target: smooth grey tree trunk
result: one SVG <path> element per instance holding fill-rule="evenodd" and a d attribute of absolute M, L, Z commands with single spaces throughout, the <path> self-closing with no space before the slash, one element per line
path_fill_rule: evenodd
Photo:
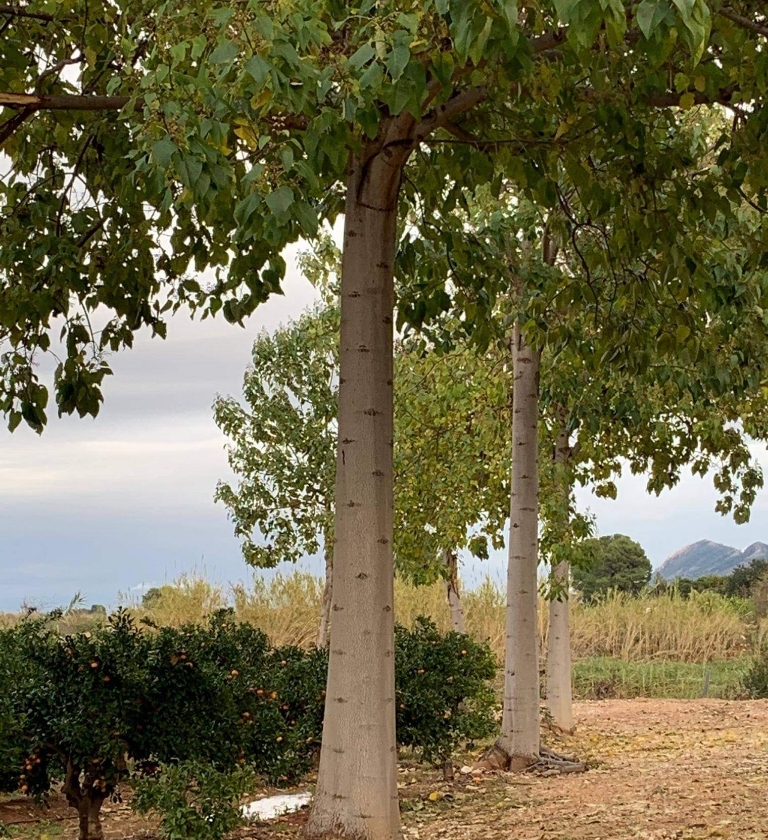
<path fill-rule="evenodd" d="M 341 322 L 339 411 L 333 566 L 334 571 L 328 681 L 319 774 L 307 831 L 308 837 L 342 837 L 358 840 L 395 840 L 401 836 L 396 773 L 393 592 L 394 569 L 393 556 L 393 282 L 400 170 L 380 154 L 364 157 L 365 150 L 352 160 L 347 186 L 341 285 Z"/>
<path fill-rule="evenodd" d="M 459 583 L 457 557 L 454 551 L 444 550 L 443 559 L 448 571 L 448 576 L 445 582 L 447 596 L 450 612 L 451 627 L 453 631 L 463 634 L 466 634 L 466 630 L 463 605 L 460 592 Z"/>
<path fill-rule="evenodd" d="M 513 357 L 513 391 L 510 526 L 508 545 L 505 682 L 502 731 L 496 747 L 509 757 L 511 769 L 520 769 L 538 760 L 540 755 L 540 730 L 537 607 L 538 529 L 538 413 L 540 355 L 526 343 L 516 321 L 511 348 Z"/>
<path fill-rule="evenodd" d="M 314 801 L 306 831 L 308 837 L 344 837 L 350 840 L 397 840 L 401 837 L 397 781 L 395 712 L 393 589 L 393 343 L 394 265 L 396 248 L 398 199 L 403 169 L 411 152 L 435 130 L 486 99 L 488 90 L 482 86 L 464 90 L 432 109 L 418 122 L 408 113 L 382 118 L 377 139 L 367 142 L 350 158 L 346 184 L 345 223 L 341 278 L 341 324 L 337 466 L 334 527 L 333 588 L 328 677 L 319 772 Z M 438 94 L 440 87 L 434 84 L 425 106 Z"/>
<path fill-rule="evenodd" d="M 550 601 L 547 661 L 547 706 L 555 726 L 567 733 L 572 733 L 574 726 L 572 699 L 572 688 L 569 601 L 567 594 Z M 569 565 L 567 561 L 562 561 L 553 568 L 553 579 L 558 588 L 567 593 L 569 584 Z"/>
<path fill-rule="evenodd" d="M 325 578 L 320 620 L 316 642 L 316 646 L 321 649 L 327 648 L 329 643 L 330 619 L 332 601 L 333 585 L 333 548 L 328 544 L 325 549 Z"/>
<path fill-rule="evenodd" d="M 573 732 L 574 726 L 572 700 L 572 676 L 569 601 L 569 565 L 567 561 L 562 561 L 556 565 L 552 571 L 553 585 L 561 595 L 549 601 L 549 622 L 547 652 L 547 707 L 552 717 L 554 725 L 565 732 Z M 555 471 L 557 486 L 568 499 L 571 491 L 569 474 L 570 446 L 568 431 L 563 424 L 555 450 Z"/>

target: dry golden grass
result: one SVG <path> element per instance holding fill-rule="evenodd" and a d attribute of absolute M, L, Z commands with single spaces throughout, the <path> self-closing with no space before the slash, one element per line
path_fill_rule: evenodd
<path fill-rule="evenodd" d="M 749 648 L 757 628 L 753 621 L 753 612 L 748 602 L 725 598 L 712 592 L 694 593 L 685 599 L 674 592 L 660 597 L 631 598 L 618 593 L 593 606 L 578 605 L 573 613 L 572 642 L 578 657 L 607 656 L 628 660 L 673 659 L 688 662 L 698 662 L 742 656 Z"/>
<path fill-rule="evenodd" d="M 674 593 L 663 596 L 632 598 L 617 593 L 592 606 L 572 600 L 572 641 L 574 658 L 613 657 L 628 660 L 668 659 L 695 663 L 739 657 L 751 648 L 757 629 L 750 603 L 727 599 L 713 593 L 700 593 L 685 599 Z M 286 576 L 278 575 L 268 581 L 255 575 L 252 587 L 236 586 L 229 592 L 195 574 L 182 577 L 175 584 L 162 587 L 159 599 L 149 608 L 132 607 L 136 613 L 163 625 L 177 626 L 198 622 L 220 607 L 233 606 L 239 619 L 261 627 L 275 644 L 311 645 L 315 637 L 322 598 L 322 581 L 308 574 L 299 572 Z M 463 593 L 467 630 L 478 639 L 488 640 L 499 658 L 503 658 L 505 598 L 500 589 L 488 579 L 477 588 Z M 449 615 L 442 583 L 416 588 L 396 579 L 395 586 L 395 620 L 409 627 L 418 615 L 429 616 L 443 630 L 449 629 Z M 547 601 L 540 599 L 539 621 L 542 650 L 546 648 Z"/>
<path fill-rule="evenodd" d="M 201 574 L 193 572 L 181 575 L 173 584 L 166 584 L 158 588 L 158 595 L 151 607 L 145 608 L 135 603 L 123 603 L 137 618 L 147 618 L 162 626 L 179 627 L 204 621 L 213 613 L 228 606 L 228 596 L 223 587 L 210 582 Z"/>
<path fill-rule="evenodd" d="M 307 646 L 314 643 L 317 635 L 324 586 L 322 580 L 306 573 L 297 573 L 287 576 L 277 575 L 270 582 L 258 577 L 254 578 L 253 587 L 249 589 L 241 585 L 234 587 L 232 593 L 237 619 L 254 624 L 263 630 L 275 644 Z"/>

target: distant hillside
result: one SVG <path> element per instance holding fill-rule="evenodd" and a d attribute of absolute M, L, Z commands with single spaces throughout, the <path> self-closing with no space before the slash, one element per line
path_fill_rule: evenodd
<path fill-rule="evenodd" d="M 681 549 L 668 557 L 657 571 L 667 580 L 672 580 L 678 577 L 693 579 L 708 575 L 727 575 L 739 565 L 747 564 L 754 559 L 768 559 L 768 544 L 757 542 L 747 547 L 744 551 L 707 540 L 702 540 Z"/>

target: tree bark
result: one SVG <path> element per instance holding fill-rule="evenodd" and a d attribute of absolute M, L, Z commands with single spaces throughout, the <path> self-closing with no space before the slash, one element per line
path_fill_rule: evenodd
<path fill-rule="evenodd" d="M 443 557 L 444 562 L 448 570 L 448 576 L 446 580 L 446 590 L 450 613 L 451 626 L 452 630 L 465 635 L 466 631 L 463 606 L 460 593 L 459 584 L 456 553 L 445 549 Z"/>
<path fill-rule="evenodd" d="M 557 587 L 563 591 L 562 595 L 550 600 L 547 660 L 547 706 L 555 726 L 570 734 L 574 728 L 572 701 L 572 689 L 569 602 L 568 598 L 569 576 L 569 565 L 567 561 L 562 561 L 553 568 L 553 580 Z"/>
<path fill-rule="evenodd" d="M 62 790 L 69 805 L 78 811 L 79 840 L 103 840 L 103 831 L 100 816 L 101 807 L 106 796 L 105 792 L 95 790 L 93 786 L 94 778 L 86 773 L 82 785 L 80 780 L 81 774 L 80 768 L 68 760 L 65 777 Z"/>
<path fill-rule="evenodd" d="M 317 635 L 316 646 L 321 649 L 327 648 L 329 641 L 330 618 L 333 588 L 333 550 L 331 545 L 326 544 L 325 549 L 325 582 L 324 587 L 320 621 Z"/>
<path fill-rule="evenodd" d="M 341 285 L 341 326 L 338 442 L 335 514 L 334 576 L 328 681 L 318 783 L 306 833 L 311 837 L 341 836 L 356 840 L 395 840 L 401 836 L 396 773 L 393 589 L 393 348 L 394 266 L 397 226 L 397 200 L 404 155 L 381 145 L 377 152 L 366 148 L 352 158 L 347 187 Z"/>
<path fill-rule="evenodd" d="M 540 729 L 537 625 L 538 509 L 538 406 L 540 354 L 526 343 L 516 321 L 512 343 L 513 365 L 513 391 L 510 524 L 507 590 L 505 684 L 502 731 L 496 746 L 508 756 L 513 770 L 522 768 L 538 760 L 540 755 Z"/>
<path fill-rule="evenodd" d="M 89 832 L 88 837 L 84 840 L 103 840 L 103 831 L 100 817 L 100 813 L 103 802 L 103 795 L 91 793 L 86 797 L 87 805 L 87 815 L 89 827 Z"/>
<path fill-rule="evenodd" d="M 552 569 L 552 583 L 561 594 L 549 601 L 549 623 L 547 653 L 547 707 L 557 728 L 569 733 L 574 729 L 572 702 L 572 685 L 569 598 L 569 562 L 561 561 Z M 569 461 L 571 452 L 568 432 L 563 424 L 557 443 L 555 454 L 555 471 L 557 484 L 564 495 L 570 497 Z"/>

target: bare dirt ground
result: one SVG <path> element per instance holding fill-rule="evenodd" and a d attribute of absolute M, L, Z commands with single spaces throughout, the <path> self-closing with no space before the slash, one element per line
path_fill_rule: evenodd
<path fill-rule="evenodd" d="M 619 700 L 577 704 L 578 734 L 551 744 L 557 749 L 585 756 L 594 766 L 588 773 L 547 778 L 503 777 L 484 784 L 483 807 L 476 797 L 465 799 L 427 823 L 406 824 L 406 836 L 414 838 L 447 838 L 454 840 L 477 840 L 510 836 L 520 840 L 604 840 L 686 838 L 768 838 L 768 702 L 641 700 Z"/>
<path fill-rule="evenodd" d="M 457 775 L 455 783 L 443 783 L 436 772 L 406 765 L 400 769 L 405 840 L 494 840 L 509 837 L 521 840 L 624 840 L 632 837 L 647 840 L 726 838 L 737 840 L 768 840 L 768 701 L 738 701 L 612 700 L 576 704 L 577 730 L 574 736 L 545 739 L 556 750 L 586 758 L 592 766 L 588 773 L 560 776 L 505 775 L 479 779 Z M 105 818 L 106 840 L 153 837 L 152 824 L 133 817 L 124 807 L 110 808 Z M 274 824 L 249 828 L 238 834 L 244 840 L 293 840 L 300 837 L 303 813 Z M 34 822 L 9 828 L 19 837 L 74 837 L 74 826 L 70 819 L 34 828 Z M 11 810 L 21 813 L 19 804 L 0 804 L 0 821 L 12 822 Z"/>

